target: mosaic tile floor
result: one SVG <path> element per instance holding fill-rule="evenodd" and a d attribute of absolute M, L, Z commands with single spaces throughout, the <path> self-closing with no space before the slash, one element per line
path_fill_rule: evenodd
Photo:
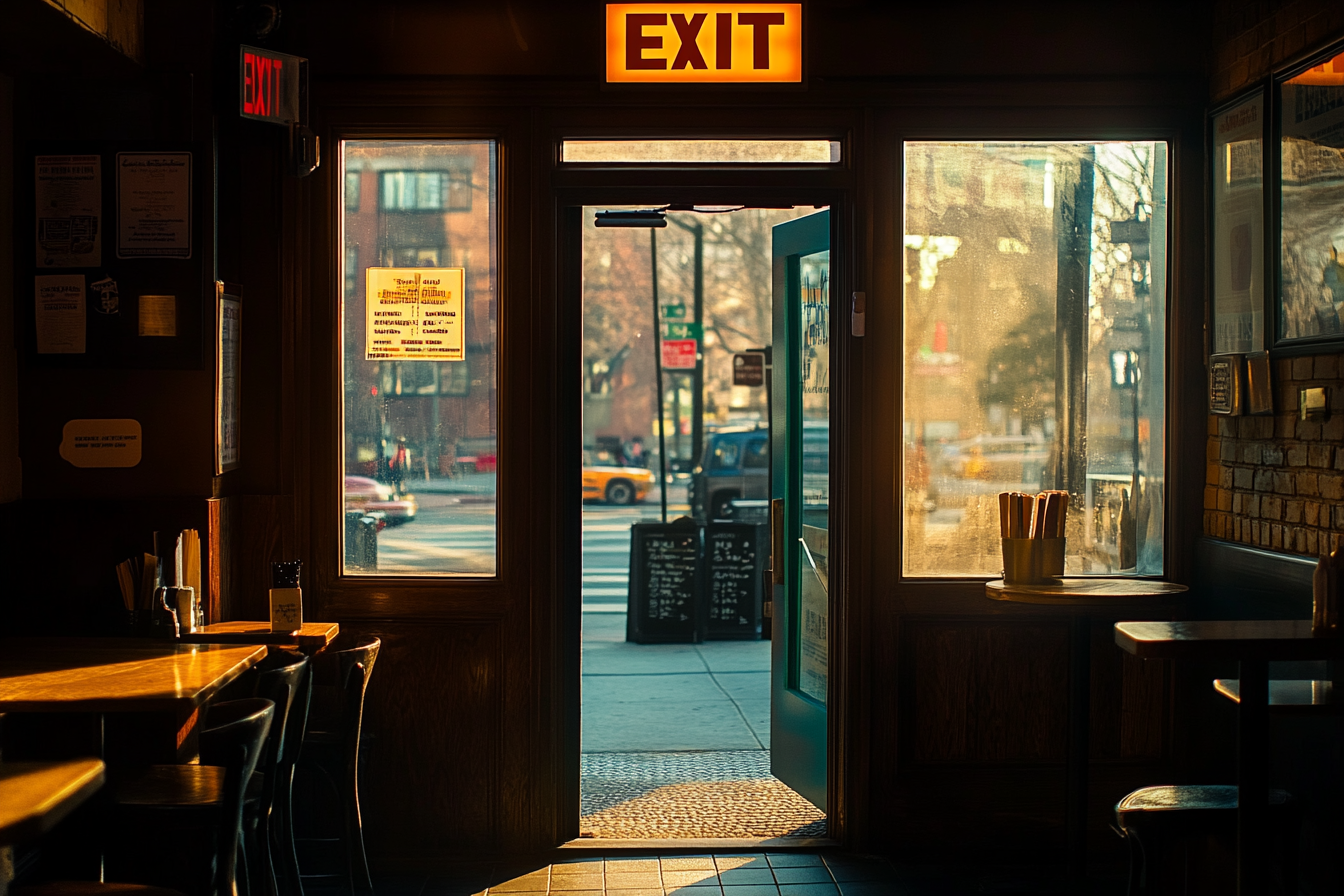
<path fill-rule="evenodd" d="M 594 753 L 581 756 L 581 836 L 610 839 L 822 837 L 826 832 L 824 814 L 770 774 L 768 750 L 659 753 Z"/>

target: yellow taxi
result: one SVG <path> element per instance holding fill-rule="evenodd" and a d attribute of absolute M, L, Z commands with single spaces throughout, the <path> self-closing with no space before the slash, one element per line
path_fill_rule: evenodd
<path fill-rule="evenodd" d="M 609 504 L 626 505 L 644 501 L 654 481 L 654 475 L 650 470 L 639 467 L 625 466 L 609 452 L 604 450 L 584 450 L 583 455 L 582 480 L 584 501 L 604 501 Z"/>

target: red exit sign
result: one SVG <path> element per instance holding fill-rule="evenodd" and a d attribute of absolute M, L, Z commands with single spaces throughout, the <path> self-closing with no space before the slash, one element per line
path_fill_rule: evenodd
<path fill-rule="evenodd" d="M 308 62 L 305 58 L 247 46 L 240 46 L 240 113 L 242 117 L 285 125 L 302 120 L 300 102 L 302 70 Z"/>

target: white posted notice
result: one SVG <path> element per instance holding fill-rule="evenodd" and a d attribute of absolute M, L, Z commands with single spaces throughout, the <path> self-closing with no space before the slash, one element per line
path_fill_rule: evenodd
<path fill-rule="evenodd" d="M 463 268 L 367 268 L 366 359 L 464 361 L 464 291 L 465 273 Z"/>
<path fill-rule="evenodd" d="M 35 277 L 36 340 L 38 354 L 82 354 L 86 352 L 86 316 L 85 277 L 81 275 L 47 275 Z"/>
<path fill-rule="evenodd" d="M 101 243 L 102 218 L 101 155 L 43 155 L 35 158 L 36 239 L 38 268 L 96 267 L 102 264 Z"/>
<path fill-rule="evenodd" d="M 122 259 L 157 257 L 189 259 L 191 254 L 191 153 L 154 153 L 129 152 L 117 154 L 117 183 L 118 227 L 117 258 Z"/>

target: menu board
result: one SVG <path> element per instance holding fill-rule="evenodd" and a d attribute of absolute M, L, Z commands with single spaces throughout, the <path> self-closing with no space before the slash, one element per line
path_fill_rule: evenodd
<path fill-rule="evenodd" d="M 697 643 L 703 639 L 702 620 L 698 605 L 701 591 L 697 586 L 700 572 L 700 528 L 694 521 L 688 519 L 671 523 L 638 523 L 631 526 L 631 551 L 627 622 L 627 641 L 638 643 Z"/>
<path fill-rule="evenodd" d="M 392 359 L 403 360 L 464 361 L 464 291 L 465 273 L 463 268 L 371 268 L 367 268 L 367 333 L 366 360 Z"/>
<path fill-rule="evenodd" d="M 715 640 L 741 639 L 749 640 L 760 639 L 762 632 L 762 579 L 769 550 L 769 525 L 735 522 L 712 522 L 705 527 L 705 585 L 707 620 L 706 637 Z"/>

